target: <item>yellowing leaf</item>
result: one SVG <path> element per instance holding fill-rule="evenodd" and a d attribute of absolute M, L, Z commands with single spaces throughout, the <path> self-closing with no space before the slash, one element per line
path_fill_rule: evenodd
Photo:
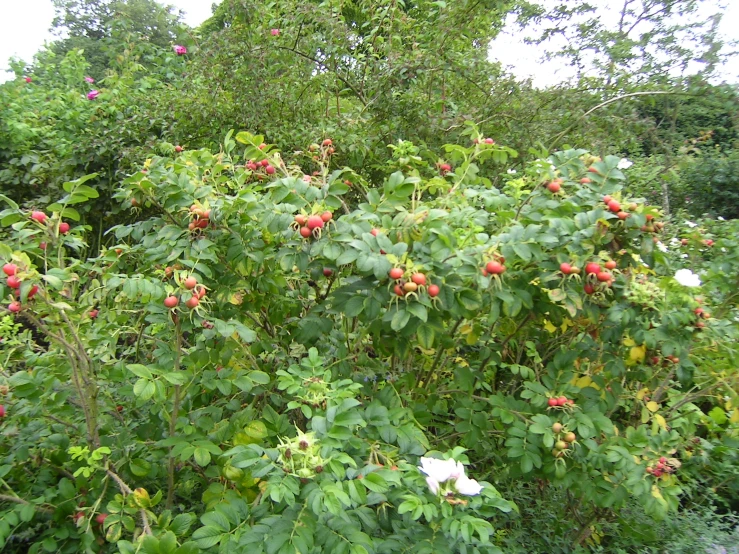
<path fill-rule="evenodd" d="M 544 329 L 550 333 L 554 333 L 555 332 L 557 328 L 550 322 L 547 320 L 545 320 Z"/>
<path fill-rule="evenodd" d="M 644 388 L 638 391 L 636 396 L 639 401 L 643 400 L 643 399 L 648 392 L 649 394 L 649 390 L 648 388 Z"/>
<path fill-rule="evenodd" d="M 656 499 L 664 501 L 664 499 L 659 488 L 655 483 L 652 487 L 651 491 L 651 495 Z"/>
<path fill-rule="evenodd" d="M 581 388 L 586 388 L 592 385 L 592 381 L 591 377 L 586 375 L 576 380 L 575 385 L 577 387 L 583 389 Z"/>
<path fill-rule="evenodd" d="M 465 335 L 471 333 L 473 329 L 472 325 L 468 324 L 464 324 L 459 328 L 459 332 L 463 335 Z"/>
<path fill-rule="evenodd" d="M 654 401 L 651 401 L 646 404 L 647 409 L 651 412 L 655 412 L 659 410 L 659 406 L 660 407 L 658 403 Z"/>
<path fill-rule="evenodd" d="M 237 293 L 235 294 L 234 294 L 230 297 L 229 302 L 234 305 L 240 305 L 243 301 L 243 296 L 241 293 Z"/>
<path fill-rule="evenodd" d="M 635 346 L 630 349 L 630 353 L 629 360 L 632 364 L 643 362 L 645 357 L 646 351 L 646 345 L 640 346 Z"/>
<path fill-rule="evenodd" d="M 634 340 L 628 337 L 623 340 L 623 345 L 628 347 L 631 346 L 635 346 L 635 344 Z"/>
<path fill-rule="evenodd" d="M 738 409 L 733 410 L 733 411 L 729 421 L 734 424 L 739 423 L 739 409 Z"/>
<path fill-rule="evenodd" d="M 667 427 L 665 418 L 659 414 L 655 413 L 653 417 L 654 417 L 654 419 L 664 431 Z"/>

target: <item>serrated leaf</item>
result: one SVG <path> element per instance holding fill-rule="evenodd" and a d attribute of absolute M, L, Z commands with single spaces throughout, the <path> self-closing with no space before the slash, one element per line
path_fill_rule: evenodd
<path fill-rule="evenodd" d="M 434 342 L 435 336 L 435 332 L 433 328 L 429 325 L 420 325 L 417 330 L 417 338 L 420 346 L 426 349 L 432 348 Z"/>
<path fill-rule="evenodd" d="M 400 331 L 406 326 L 410 319 L 410 313 L 406 311 L 401 309 L 396 312 L 393 316 L 391 322 L 391 326 L 392 330 L 396 331 Z"/>
<path fill-rule="evenodd" d="M 156 387 L 154 382 L 144 379 L 139 379 L 134 386 L 134 394 L 138 397 L 145 401 L 152 398 L 156 391 Z"/>
<path fill-rule="evenodd" d="M 364 309 L 364 303 L 365 297 L 361 296 L 355 296 L 351 298 L 346 303 L 344 309 L 344 314 L 348 317 L 355 317 L 359 315 Z"/>
<path fill-rule="evenodd" d="M 153 376 L 149 368 L 141 364 L 127 364 L 126 367 L 129 371 L 138 377 L 145 379 L 152 379 Z"/>
<path fill-rule="evenodd" d="M 201 549 L 207 549 L 213 547 L 220 541 L 222 533 L 217 527 L 206 526 L 196 530 L 191 537 Z"/>
<path fill-rule="evenodd" d="M 211 460 L 211 456 L 210 452 L 206 449 L 201 447 L 197 447 L 193 453 L 193 457 L 197 464 L 203 467 L 209 464 Z"/>
<path fill-rule="evenodd" d="M 414 302 L 407 303 L 406 310 L 425 323 L 428 319 L 428 312 L 425 306 L 421 304 Z"/>

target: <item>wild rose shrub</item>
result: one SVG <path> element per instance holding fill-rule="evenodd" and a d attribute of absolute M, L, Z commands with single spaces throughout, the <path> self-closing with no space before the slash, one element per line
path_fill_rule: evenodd
<path fill-rule="evenodd" d="M 654 247 L 672 232 L 656 209 L 626 195 L 619 157 L 596 158 L 583 150 L 559 151 L 513 175 L 505 171 L 513 150 L 486 140 L 470 125 L 470 146 L 448 145 L 439 159 L 425 160 L 411 143 L 394 144 L 389 179 L 371 184 L 348 168 L 331 169 L 331 157 L 340 146 L 325 138 L 288 161 L 259 135 L 227 135 L 221 152 L 183 151 L 174 158 L 154 157 L 123 182 L 115 198 L 139 220 L 109 230 L 113 243 L 97 257 L 85 258 L 86 227 L 62 228 L 76 208 L 98 195 L 83 179 L 64 184 L 65 195 L 33 219 L 10 200 L 0 216 L 6 235 L 0 250 L 3 263 L 15 265 L 0 286 L 3 299 L 19 302 L 19 312 L 2 318 L 3 406 L 0 471 L 4 484 L 0 537 L 9 552 L 115 552 L 499 552 L 506 526 L 516 517 L 515 499 L 499 493 L 525 483 L 543 495 L 566 488 L 573 548 L 599 537 L 599 526 L 632 501 L 657 520 L 678 509 L 684 487 L 695 493 L 719 483 L 700 471 L 732 463 L 739 418 L 735 353 L 737 234 L 716 235 L 710 248 L 697 232 L 686 237 L 688 258 Z M 688 288 L 673 277 L 680 268 L 696 272 L 702 285 Z M 732 481 L 718 485 L 714 495 L 730 497 Z M 418 467 L 455 467 L 447 476 Z"/>

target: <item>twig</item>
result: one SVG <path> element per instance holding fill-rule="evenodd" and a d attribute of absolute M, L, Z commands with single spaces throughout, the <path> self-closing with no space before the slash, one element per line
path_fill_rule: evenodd
<path fill-rule="evenodd" d="M 638 96 L 649 95 L 672 94 L 670 95 L 685 94 L 689 93 L 682 93 L 674 91 L 643 91 L 639 92 L 631 93 L 618 96 L 605 101 L 584 113 L 576 119 L 574 123 L 556 136 L 548 146 L 548 151 L 552 149 L 560 139 L 573 129 L 580 121 L 585 118 L 593 112 L 612 103 L 626 98 Z"/>
<path fill-rule="evenodd" d="M 106 467 L 106 472 L 117 484 L 124 495 L 132 494 L 133 492 L 131 488 L 113 471 Z M 152 535 L 152 532 L 148 521 L 148 517 L 146 513 L 146 510 L 142 508 L 140 512 L 142 520 L 142 524 L 143 530 L 145 534 Z"/>
<path fill-rule="evenodd" d="M 34 506 L 34 508 L 47 513 L 53 513 L 55 509 L 47 507 L 34 504 L 22 498 L 14 496 L 0 494 L 0 501 L 11 502 L 26 505 L 30 505 Z"/>
<path fill-rule="evenodd" d="M 175 459 L 172 453 L 173 447 L 170 445 L 169 452 L 168 477 L 168 491 L 165 505 L 167 509 L 171 508 L 174 498 L 174 481 Z M 179 410 L 180 400 L 180 385 L 175 385 L 172 413 L 170 417 L 169 432 L 169 438 L 174 437 L 176 430 L 176 424 Z M 179 374 L 180 367 L 182 340 L 179 319 L 176 320 L 175 327 L 176 340 L 175 351 L 175 355 L 173 371 Z"/>

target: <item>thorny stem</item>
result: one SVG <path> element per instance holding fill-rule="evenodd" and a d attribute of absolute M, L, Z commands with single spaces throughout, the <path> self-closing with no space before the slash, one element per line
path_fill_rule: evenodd
<path fill-rule="evenodd" d="M 168 492 L 165 506 L 169 510 L 173 504 L 174 496 L 174 483 L 175 459 L 172 454 L 173 446 L 169 446 L 169 453 L 168 478 Z M 176 425 L 180 403 L 180 394 L 181 392 L 180 385 L 175 385 L 174 392 L 173 406 L 169 424 L 169 438 L 174 437 L 176 430 Z M 180 369 L 182 338 L 179 319 L 175 321 L 175 335 L 176 341 L 175 350 L 174 367 L 173 372 L 178 373 Z"/>
<path fill-rule="evenodd" d="M 419 378 L 416 384 L 416 388 L 420 387 L 421 383 L 424 382 L 424 388 L 428 388 L 429 383 L 432 375 L 438 364 L 445 349 L 440 346 L 435 359 L 431 366 L 423 378 L 421 378 L 421 374 L 419 374 Z M 464 318 L 460 318 L 456 323 L 449 334 L 450 337 L 454 337 L 455 333 L 462 322 Z"/>
<path fill-rule="evenodd" d="M 84 413 L 87 427 L 88 441 L 96 448 L 100 446 L 99 436 L 97 426 L 97 412 L 96 408 L 97 396 L 97 387 L 89 381 L 79 366 L 79 362 L 86 362 L 86 352 L 79 353 L 64 335 L 54 334 L 43 322 L 30 313 L 26 313 L 26 317 L 49 338 L 57 342 L 65 352 L 72 370 L 72 379 Z"/>
<path fill-rule="evenodd" d="M 117 484 L 124 495 L 132 494 L 133 492 L 131 488 L 113 471 L 106 467 L 106 472 Z M 144 534 L 152 535 L 151 529 L 149 525 L 148 517 L 145 510 L 143 508 L 139 510 L 141 516 L 142 522 L 142 526 Z"/>

